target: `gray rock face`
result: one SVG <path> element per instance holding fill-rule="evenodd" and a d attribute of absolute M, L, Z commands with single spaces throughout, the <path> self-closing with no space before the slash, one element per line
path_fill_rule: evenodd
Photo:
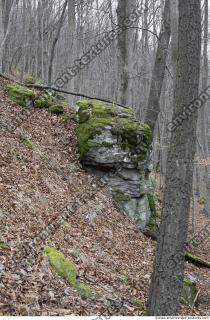
<path fill-rule="evenodd" d="M 131 220 L 135 223 L 142 229 L 147 228 L 151 221 L 151 218 L 154 213 L 150 202 L 153 194 L 152 186 L 149 175 L 151 170 L 150 165 L 147 159 L 149 154 L 152 140 L 149 127 L 139 122 L 137 122 L 132 111 L 97 101 L 81 101 L 78 105 L 80 107 L 77 114 L 77 119 L 79 119 L 78 132 L 78 139 L 82 156 L 82 163 L 88 170 L 97 175 L 105 181 L 112 193 L 114 199 L 127 214 Z"/>

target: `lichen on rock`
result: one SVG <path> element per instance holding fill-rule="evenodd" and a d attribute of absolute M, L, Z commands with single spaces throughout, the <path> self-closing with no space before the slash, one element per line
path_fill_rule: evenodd
<path fill-rule="evenodd" d="M 114 200 L 128 215 L 139 227 L 144 229 L 149 224 L 154 223 L 153 219 L 155 212 L 151 198 L 152 192 L 148 186 L 150 167 L 148 157 L 150 153 L 152 140 L 152 135 L 150 127 L 136 120 L 134 113 L 131 109 L 121 107 L 116 105 L 95 100 L 86 100 L 77 102 L 79 107 L 76 116 L 77 124 L 77 134 L 81 160 L 84 166 L 93 173 L 98 175 L 105 180 L 113 195 Z"/>

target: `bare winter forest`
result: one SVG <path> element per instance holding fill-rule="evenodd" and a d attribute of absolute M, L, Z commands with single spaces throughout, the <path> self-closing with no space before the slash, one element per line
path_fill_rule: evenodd
<path fill-rule="evenodd" d="M 209 0 L 0 0 L 0 316 L 91 316 L 95 320 L 106 320 L 114 316 L 210 316 L 210 106 L 209 55 L 210 51 Z"/>

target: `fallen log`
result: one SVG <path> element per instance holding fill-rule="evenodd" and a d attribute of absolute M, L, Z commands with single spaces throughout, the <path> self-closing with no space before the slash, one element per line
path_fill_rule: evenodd
<path fill-rule="evenodd" d="M 16 80 L 4 74 L 0 73 L 0 77 L 1 77 L 7 80 L 12 81 L 20 85 L 28 88 L 32 88 L 37 89 L 41 91 L 45 91 L 50 90 L 61 93 L 74 96 L 92 100 L 99 100 L 103 102 L 116 105 L 124 108 L 129 109 L 129 107 L 119 103 L 115 101 L 110 100 L 99 97 L 95 97 L 85 94 L 76 92 L 66 91 L 68 90 L 59 89 L 55 87 L 43 85 L 30 84 L 26 84 Z"/>
<path fill-rule="evenodd" d="M 196 256 L 189 252 L 186 252 L 185 256 L 185 260 L 188 261 L 193 264 L 199 267 L 208 268 L 210 268 L 210 262 L 207 261 Z M 153 241 L 157 242 L 158 238 L 157 234 L 149 230 L 144 230 L 146 231 L 142 231 L 142 232 L 145 236 L 150 237 Z"/>
<path fill-rule="evenodd" d="M 185 260 L 190 262 L 198 266 L 201 266 L 206 268 L 210 268 L 210 262 L 209 262 L 198 257 L 188 252 L 186 252 L 185 256 Z"/>

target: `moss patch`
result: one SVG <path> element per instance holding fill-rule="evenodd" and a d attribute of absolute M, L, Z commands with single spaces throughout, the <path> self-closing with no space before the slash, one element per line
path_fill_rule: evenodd
<path fill-rule="evenodd" d="M 27 107 L 34 103 L 33 102 L 35 98 L 35 95 L 33 91 L 25 88 L 21 86 L 13 84 L 9 84 L 11 85 L 8 85 L 6 89 L 7 89 L 8 94 L 15 102 L 24 107 Z"/>
<path fill-rule="evenodd" d="M 113 197 L 114 201 L 118 202 L 122 202 L 131 200 L 131 198 L 128 194 L 121 192 L 117 192 Z"/>
<path fill-rule="evenodd" d="M 146 125 L 142 124 L 135 120 L 134 121 L 133 117 L 127 119 L 123 118 L 117 118 L 116 121 L 113 126 L 112 131 L 113 134 L 121 137 L 122 139 L 122 145 L 123 149 L 125 149 L 129 148 L 129 149 L 133 154 L 137 154 L 137 156 L 136 160 L 139 161 L 146 159 L 152 140 L 152 136 L 150 128 Z"/>
<path fill-rule="evenodd" d="M 77 135 L 79 142 L 80 156 L 81 160 L 85 158 L 86 154 L 88 153 L 90 149 L 105 146 L 109 146 L 107 145 L 99 144 L 91 141 L 96 135 L 101 133 L 101 129 L 107 126 L 112 124 L 113 119 L 110 113 L 110 109 L 108 112 L 106 109 L 99 101 L 95 102 L 97 103 L 91 102 L 87 101 L 83 101 L 77 102 L 80 108 L 77 115 L 77 121 L 79 124 L 77 128 Z"/>
<path fill-rule="evenodd" d="M 151 211 L 151 215 L 149 223 L 147 224 L 147 228 L 151 231 L 155 233 L 159 233 L 157 232 L 159 231 L 156 219 L 157 217 L 156 205 L 155 202 L 154 197 L 155 196 L 147 194 L 149 195 L 147 195 L 149 206 Z"/>
<path fill-rule="evenodd" d="M 28 148 L 33 149 L 33 143 L 31 139 L 27 138 L 23 138 L 23 142 Z"/>
<path fill-rule="evenodd" d="M 53 248 L 49 247 L 45 247 L 43 251 L 46 255 L 47 254 L 51 267 L 56 271 L 56 273 L 68 281 L 70 285 L 76 289 L 80 294 L 81 296 L 88 297 L 95 293 L 94 292 L 92 288 L 86 284 L 78 281 L 77 278 L 78 274 L 77 269 L 74 263 L 65 257 L 64 254 L 57 250 Z"/>
<path fill-rule="evenodd" d="M 84 100 L 78 102 L 79 109 L 77 113 L 76 119 L 78 123 L 77 133 L 79 144 L 81 160 L 83 160 L 91 148 L 104 146 L 100 144 L 95 144 L 92 140 L 101 133 L 102 129 L 107 126 L 111 126 L 111 130 L 112 134 L 118 137 L 119 143 L 123 149 L 129 149 L 130 153 L 137 154 L 137 162 L 145 159 L 146 158 L 152 142 L 152 136 L 150 128 L 146 125 L 136 121 L 133 111 L 125 108 L 95 100 Z"/>
<path fill-rule="evenodd" d="M 23 81 L 25 84 L 32 85 L 36 83 L 36 80 L 33 76 L 29 75 L 25 77 Z"/>
<path fill-rule="evenodd" d="M 54 114 L 63 114 L 64 112 L 64 108 L 63 106 L 58 104 L 53 104 L 55 105 L 51 105 L 49 108 L 49 111 Z"/>
<path fill-rule="evenodd" d="M 146 311 L 145 303 L 139 300 L 134 300 L 133 303 L 133 305 L 141 311 Z"/>
<path fill-rule="evenodd" d="M 0 250 L 6 251 L 10 251 L 11 250 L 10 246 L 6 244 L 1 242 L 0 245 Z"/>

